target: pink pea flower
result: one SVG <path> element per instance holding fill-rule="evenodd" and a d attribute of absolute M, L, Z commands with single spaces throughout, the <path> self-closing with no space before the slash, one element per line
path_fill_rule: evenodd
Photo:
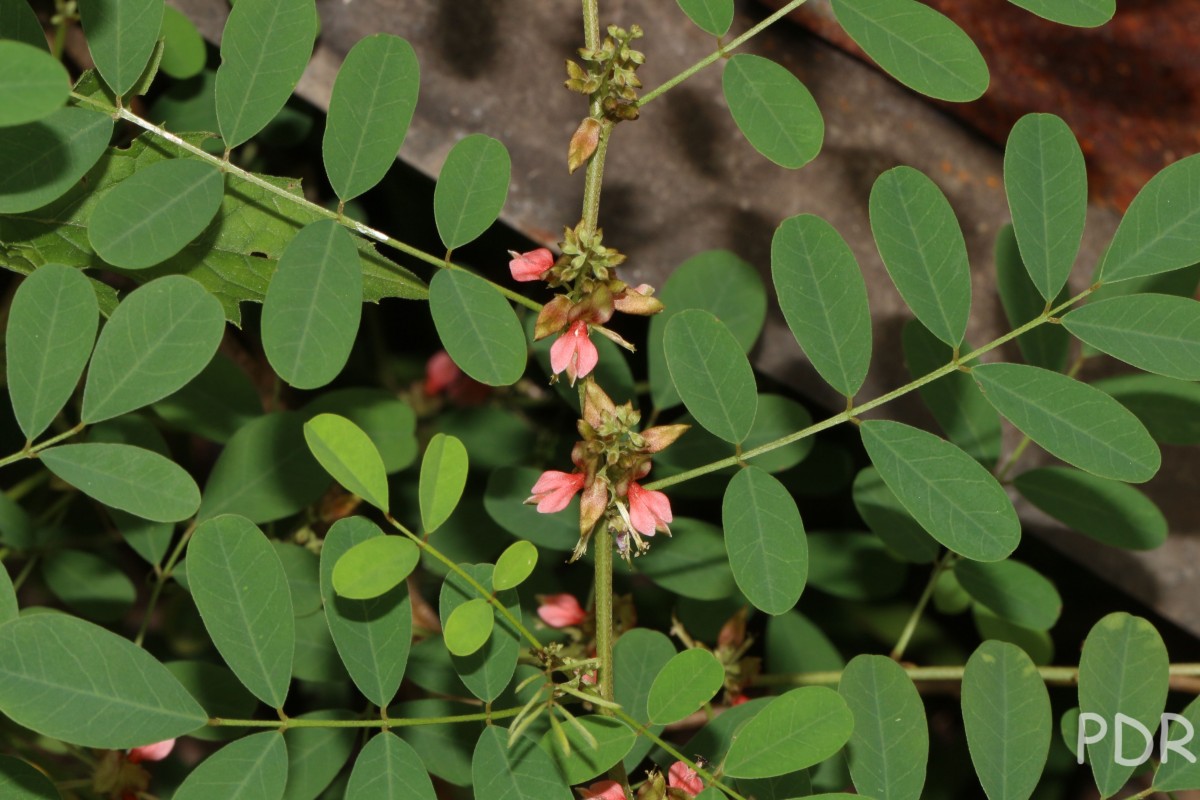
<path fill-rule="evenodd" d="M 555 628 L 563 628 L 582 624 L 587 618 L 587 613 L 574 595 L 567 593 L 541 596 L 541 603 L 537 610 L 538 617 L 549 626 Z"/>
<path fill-rule="evenodd" d="M 610 780 L 604 780 L 592 784 L 588 787 L 579 790 L 583 800 L 628 800 L 620 783 Z"/>
<path fill-rule="evenodd" d="M 574 496 L 583 488 L 586 477 L 583 473 L 569 473 L 553 470 L 546 470 L 539 478 L 532 488 L 530 497 L 525 500 L 526 505 L 536 503 L 538 513 L 555 513 L 565 508 Z"/>
<path fill-rule="evenodd" d="M 448 388 L 463 376 L 461 369 L 457 366 L 446 351 L 442 350 L 430 357 L 426 364 L 424 390 L 425 394 L 429 396 L 435 396 Z"/>
<path fill-rule="evenodd" d="M 556 374 L 566 371 L 572 385 L 579 378 L 585 377 L 596 367 L 599 357 L 598 350 L 589 338 L 587 323 L 582 320 L 577 320 L 552 345 L 550 353 L 552 371 Z"/>
<path fill-rule="evenodd" d="M 702 781 L 695 771 L 682 761 L 677 761 L 670 767 L 668 775 L 669 787 L 680 790 L 690 797 L 696 796 L 705 788 Z"/>
<path fill-rule="evenodd" d="M 629 520 L 633 528 L 643 536 L 652 537 L 658 530 L 670 534 L 668 524 L 673 520 L 669 499 L 663 492 L 643 489 L 637 482 L 630 482 L 627 492 L 629 508 Z"/>
<path fill-rule="evenodd" d="M 145 761 L 159 761 L 167 757 L 172 752 L 176 739 L 169 739 L 152 744 L 133 748 L 128 751 L 127 760 L 131 763 L 136 764 Z"/>
<path fill-rule="evenodd" d="M 551 251 L 545 248 L 540 248 L 523 253 L 509 252 L 513 259 L 508 262 L 513 279 L 519 282 L 527 282 L 541 279 L 554 264 L 555 258 Z"/>

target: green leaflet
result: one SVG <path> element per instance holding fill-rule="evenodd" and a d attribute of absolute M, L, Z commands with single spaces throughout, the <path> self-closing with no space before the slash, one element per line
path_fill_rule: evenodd
<path fill-rule="evenodd" d="M 435 791 L 420 757 L 412 747 L 393 733 L 385 730 L 373 736 L 359 754 L 352 771 L 346 794 L 347 798 L 371 798 L 375 800 L 436 800 Z"/>
<path fill-rule="evenodd" d="M 800 215 L 784 220 L 772 238 L 771 259 L 772 276 L 781 309 L 793 334 L 819 374 L 842 395 L 852 396 L 862 387 L 870 363 L 872 344 L 871 321 L 865 282 L 853 253 L 835 228 L 818 216 Z"/>
<path fill-rule="evenodd" d="M 757 467 L 747 466 L 737 473 L 727 486 L 722 505 L 722 521 L 730 565 L 737 585 L 755 607 L 774 615 L 784 613 L 794 606 L 803 591 L 808 572 L 808 551 L 804 527 L 795 501 L 779 481 Z"/>
<path fill-rule="evenodd" d="M 68 108 L 56 113 L 73 112 L 98 129 L 89 133 L 88 144 L 95 136 L 95 152 L 71 174 L 73 160 L 64 150 L 46 146 L 57 138 L 45 132 L 31 131 L 27 142 L 11 141 L 12 132 L 50 123 L 57 115 L 30 126 L 0 129 L 0 214 L 27 211 L 64 196 L 33 214 L 0 217 L 0 265 L 24 274 L 49 261 L 83 269 L 106 269 L 87 241 L 87 228 L 93 211 L 104 192 L 142 169 L 168 158 L 191 158 L 184 150 L 146 134 L 135 139 L 128 148 L 104 151 L 111 133 L 112 118 L 92 111 Z M 226 175 L 226 189 L 217 218 L 189 247 L 155 267 L 125 274 L 139 284 L 164 275 L 183 274 L 195 279 L 220 301 L 227 319 L 240 325 L 240 302 L 262 302 L 281 253 L 302 227 L 323 217 L 319 212 L 291 202 L 233 175 Z M 385 297 L 426 298 L 424 283 L 413 274 L 378 254 L 370 241 L 354 237 L 363 267 L 363 300 L 374 303 Z M 298 180 L 258 176 L 263 180 L 293 195 L 303 195 Z M 196 146 L 211 140 L 206 134 L 189 134 L 185 138 Z M 59 182 L 59 169 L 70 179 Z M 6 159 L 12 153 L 12 171 Z M 55 161 L 41 162 L 46 154 Z M 85 171 L 87 180 L 76 183 Z"/>
<path fill-rule="evenodd" d="M 207 60 L 207 51 L 205 41 L 189 18 L 173 6 L 165 6 L 161 34 L 164 40 L 164 47 L 160 64 L 162 71 L 173 78 L 184 80 L 194 77 L 203 71 Z"/>
<path fill-rule="evenodd" d="M 62 445 L 41 451 L 39 457 L 48 469 L 60 478 L 101 503 L 145 519 L 161 522 L 183 521 L 196 513 L 200 502 L 199 490 L 190 475 L 173 461 L 155 452 L 123 444 L 90 443 Z"/>
<path fill-rule="evenodd" d="M 1047 309 L 1046 301 L 1032 281 L 1019 252 L 1017 240 L 1012 225 L 1003 225 L 998 233 L 993 250 L 997 275 L 997 287 L 1007 320 L 1011 328 L 1015 329 L 1041 316 Z M 1032 365 L 1056 371 L 1066 371 L 1071 341 L 1070 335 L 1061 325 L 1041 324 L 1020 335 L 1016 340 L 1025 361 Z M 1065 285 L 1052 302 L 1054 308 L 1068 300 L 1069 287 Z"/>
<path fill-rule="evenodd" d="M 973 621 L 980 638 L 984 640 L 996 640 L 1013 644 L 1029 655 L 1035 664 L 1046 665 L 1053 663 L 1055 648 L 1053 638 L 1045 631 L 1036 631 L 1013 624 L 993 614 L 980 604 L 970 603 L 968 599 Z"/>
<path fill-rule="evenodd" d="M 1132 486 L 1065 467 L 1045 467 L 1024 472 L 1015 478 L 1014 484 L 1020 494 L 1045 513 L 1077 531 L 1106 544 L 1136 550 L 1154 549 L 1164 542 L 1168 534 L 1168 524 L 1162 513 L 1151 499 Z"/>
<path fill-rule="evenodd" d="M 428 444 L 422 460 L 419 483 L 419 501 L 422 523 L 426 534 L 432 533 L 449 518 L 459 503 L 468 477 L 469 460 L 467 450 L 458 438 L 436 433 Z"/>
<path fill-rule="evenodd" d="M 230 439 L 218 458 L 205 485 L 199 515 L 200 522 L 222 514 L 238 514 L 255 523 L 271 522 L 291 515 L 318 499 L 329 486 L 329 475 L 311 455 L 303 433 L 303 417 L 297 412 L 277 412 L 253 419 L 238 430 Z"/>
<path fill-rule="evenodd" d="M 225 667 L 206 661 L 174 661 L 164 663 L 168 669 L 193 697 L 202 705 L 209 716 L 233 719 L 244 719 L 253 716 L 258 706 L 258 700 L 245 689 L 231 671 Z M 189 734 L 198 739 L 213 741 L 224 741 L 240 737 L 244 731 L 228 727 L 208 727 Z"/>
<path fill-rule="evenodd" d="M 375 524 L 362 517 L 349 517 L 334 524 L 326 535 L 321 556 L 321 592 L 324 603 L 324 613 L 339 655 L 356 686 L 373 703 L 381 707 L 389 705 L 394 698 L 405 672 L 412 639 L 412 613 L 406 585 L 402 582 L 386 593 L 368 600 L 353 600 L 335 595 L 332 578 L 335 566 L 343 555 L 355 546 L 365 542 L 383 539 L 384 535 Z"/>
<path fill-rule="evenodd" d="M 198 526 L 188 546 L 186 562 L 189 589 L 214 644 L 230 668 L 253 694 L 272 708 L 282 708 L 288 693 L 295 647 L 295 630 L 291 595 L 280 559 L 267 538 L 248 519 L 226 514 Z"/>
<path fill-rule="evenodd" d="M 511 161 L 507 150 L 501 142 L 481 134 L 472 134 L 458 141 L 447 155 L 435 187 L 434 198 L 434 218 L 441 240 L 449 251 L 473 241 L 491 226 L 499 216 L 507 196 L 511 172 Z"/>
<path fill-rule="evenodd" d="M 962 680 L 962 715 L 972 763 L 989 800 L 1028 800 L 1039 782 L 1049 752 L 1053 722 L 1049 697 L 1045 684 L 1029 657 L 1015 645 L 987 640 L 972 655 L 966 665 Z"/>
<path fill-rule="evenodd" d="M 664 351 L 673 382 L 685 404 L 700 425 L 718 437 L 732 443 L 744 442 L 752 428 L 757 410 L 757 389 L 753 372 L 740 344 L 729 329 L 713 315 L 700 309 L 691 309 L 677 313 L 670 321 L 664 333 Z"/>
<path fill-rule="evenodd" d="M 0 62 L 6 66 L 0 78 L 0 126 L 20 125 L 37 121 L 49 115 L 64 105 L 70 92 L 70 79 L 61 63 L 46 52 L 43 41 L 43 47 L 6 39 L 0 41 Z"/>
<path fill-rule="evenodd" d="M 454 670 L 462 681 L 475 696 L 486 702 L 494 701 L 508 685 L 514 674 L 521 645 L 519 634 L 503 616 L 495 619 L 494 631 L 483 646 L 469 655 L 451 657 Z M 439 615 L 444 629 L 451 615 L 461 606 L 475 599 L 480 599 L 478 592 L 455 573 L 450 573 L 443 584 L 439 598 Z M 461 565 L 480 585 L 487 587 L 491 585 L 493 567 L 489 564 Z M 521 619 L 520 601 L 515 589 L 495 594 L 515 618 Z"/>
<path fill-rule="evenodd" d="M 860 471 L 854 482 L 852 489 L 853 502 L 859 514 L 871 529 L 884 543 L 890 551 L 907 561 L 915 563 L 930 563 L 939 553 L 939 546 L 906 510 L 892 491 L 888 488 L 875 468 L 867 467 Z"/>
<path fill-rule="evenodd" d="M 484 598 L 475 597 L 456 607 L 445 620 L 443 634 L 446 647 L 453 656 L 462 657 L 470 656 L 480 650 L 487 642 L 491 636 L 495 625 L 495 619 L 492 607 Z"/>
<path fill-rule="evenodd" d="M 179 787 L 174 796 L 177 800 L 206 800 L 217 797 L 227 800 L 280 800 L 284 793 L 288 770 L 288 757 L 283 735 L 276 731 L 266 731 L 247 736 L 227 744 L 196 767 Z"/>
<path fill-rule="evenodd" d="M 85 551 L 64 549 L 47 555 L 41 564 L 42 577 L 48 589 L 78 615 L 100 622 L 116 622 L 125 616 L 137 598 L 137 590 L 131 580 L 119 569 L 100 557 Z"/>
<path fill-rule="evenodd" d="M 249 0 L 235 6 L 226 23 L 221 41 L 222 62 L 216 76 L 216 105 L 221 134 L 228 148 L 237 147 L 262 130 L 278 113 L 294 90 L 310 58 L 319 24 L 313 0 Z"/>
<path fill-rule="evenodd" d="M 1091 384 L 1117 400 L 1137 416 L 1156 441 L 1166 444 L 1190 445 L 1200 443 L 1200 384 L 1151 375 L 1134 373 L 1102 379 Z"/>
<path fill-rule="evenodd" d="M 1010 133 L 1004 157 L 1004 182 L 1020 252 L 1031 279 L 1044 299 L 1051 302 L 1065 285 L 1081 243 L 1087 208 L 1087 175 L 1083 154 L 1070 128 L 1058 117 L 1051 114 L 1028 114 L 1020 119 Z"/>
<path fill-rule="evenodd" d="M 0 127 L 0 215 L 27 212 L 47 204 L 71 190 L 104 154 L 113 130 L 113 119 L 107 115 L 83 108 L 65 107 L 35 122 L 16 126 Z M 0 239 L 8 243 L 12 238 L 6 226 L 0 228 Z"/>
<path fill-rule="evenodd" d="M 711 250 L 692 256 L 675 269 L 657 294 L 667 309 L 651 318 L 646 344 L 652 401 L 660 409 L 668 409 L 681 402 L 671 378 L 662 344 L 666 325 L 674 315 L 688 309 L 697 308 L 709 311 L 726 325 L 745 352 L 749 352 L 763 327 L 767 305 L 766 290 L 757 271 L 733 253 L 722 250 Z"/>
<path fill-rule="evenodd" d="M 929 758 L 929 737 L 923 701 L 904 669 L 892 659 L 882 656 L 860 655 L 853 659 L 843 671 L 838 690 L 853 715 L 853 732 L 848 743 L 850 772 L 856 789 L 862 793 L 884 800 L 918 800 L 924 787 L 926 769 Z"/>
<path fill-rule="evenodd" d="M 84 389 L 82 421 L 90 424 L 112 418 L 162 399 L 185 385 L 201 372 L 214 355 L 224 332 L 225 322 L 219 303 L 197 282 L 182 276 L 166 276 L 136 289 L 123 300 L 104 327 L 96 344 Z"/>
<path fill-rule="evenodd" d="M 778 673 L 835 670 L 839 671 L 844 668 L 845 662 L 838 650 L 821 629 L 797 611 L 791 611 L 785 614 L 768 618 L 766 628 L 766 667 L 769 672 Z"/>
<path fill-rule="evenodd" d="M 801 81 L 786 68 L 766 58 L 749 54 L 737 54 L 728 61 L 723 72 L 723 88 L 726 101 L 736 124 L 751 145 L 763 156 L 785 168 L 798 169 L 816 157 L 820 150 L 824 135 L 824 122 L 815 100 Z"/>
<path fill-rule="evenodd" d="M 143 74 L 155 49 L 162 24 L 164 4 L 162 0 L 79 0 L 79 11 L 89 50 L 97 69 L 108 85 L 118 95 L 125 95 L 133 89 Z"/>
<path fill-rule="evenodd" d="M 1021 526 L 1005 491 L 990 473 L 959 448 L 931 434 L 897 422 L 873 420 L 860 424 L 863 441 L 871 460 L 886 483 L 903 505 L 931 536 L 953 551 L 977 561 L 997 561 L 1009 555 L 1020 541 Z"/>
<path fill-rule="evenodd" d="M 693 23 L 707 33 L 717 37 L 724 36 L 731 26 L 734 14 L 734 4 L 732 0 L 676 0 L 679 6 Z"/>
<path fill-rule="evenodd" d="M 367 539 L 352 547 L 338 558 L 332 573 L 333 586 L 338 596 L 354 600 L 369 600 L 383 595 L 404 581 L 416 566 L 420 558 L 420 551 L 409 539 L 398 536 L 383 536 Z"/>
<path fill-rule="evenodd" d="M 352 422 L 338 415 L 325 413 L 317 415 L 304 424 L 304 436 L 313 455 L 329 474 L 350 492 L 362 498 L 385 513 L 389 513 L 389 492 L 387 475 L 380 455 L 368 436 Z"/>
<path fill-rule="evenodd" d="M 1098 269 L 1098 278 L 1106 282 L 1120 281 L 1179 269 L 1200 262 L 1200 155 L 1193 155 L 1167 166 L 1148 181 L 1131 202 Z"/>
<path fill-rule="evenodd" d="M 0 28 L 4 33 L 2 38 L 21 42 L 40 48 L 45 52 L 49 52 L 46 35 L 35 13 L 26 0 L 0 0 Z"/>
<path fill-rule="evenodd" d="M 509 546 L 496 561 L 493 576 L 493 590 L 500 591 L 514 588 L 524 582 L 532 573 L 538 561 L 538 552 L 536 547 L 528 541 L 518 541 Z"/>
<path fill-rule="evenodd" d="M 86 747 L 121 749 L 149 744 L 180 736 L 204 726 L 208 716 L 172 675 L 150 654 L 123 638 L 83 620 L 60 614 L 41 614 L 12 621 L 0 627 L 0 711 L 17 724 L 50 737 Z"/>
<path fill-rule="evenodd" d="M 218 352 L 211 362 L 190 382 L 170 396 L 151 405 L 153 411 L 171 427 L 192 433 L 224 445 L 241 427 L 263 414 L 262 400 L 246 372 L 228 357 Z"/>
<path fill-rule="evenodd" d="M 1154 776 L 1153 786 L 1157 791 L 1166 792 L 1200 788 L 1200 763 L 1189 761 L 1180 751 L 1179 744 L 1172 751 L 1163 753 L 1163 760 Z M 1170 741 L 1180 742 L 1186 753 L 1193 753 L 1188 747 L 1188 740 L 1186 736 L 1179 736 L 1174 733 L 1178 728 L 1169 728 L 1172 723 L 1182 728 L 1181 721 L 1173 719 L 1169 721 L 1164 719 L 1162 725 Z M 1190 724 L 1193 731 L 1200 725 L 1200 701 L 1194 699 L 1183 711 L 1181 716 Z"/>
<path fill-rule="evenodd" d="M 1070 333 L 1094 348 L 1146 371 L 1169 377 L 1192 381 L 1200 380 L 1200 303 L 1193 299 L 1166 294 L 1134 294 L 1093 302 L 1072 311 L 1063 317 L 1062 324 Z"/>
<path fill-rule="evenodd" d="M 220 171 L 209 163 L 193 159 L 177 159 L 152 164 L 119 183 L 101 197 L 93 210 L 88 228 L 88 239 L 96 254 L 114 266 L 138 270 L 154 266 L 177 254 L 207 227 L 220 207 L 224 194 L 224 180 Z"/>
<path fill-rule="evenodd" d="M 844 700 L 833 690 L 823 687 L 805 687 L 792 690 L 774 699 L 740 729 L 725 758 L 725 774 L 737 778 L 773 777 L 814 765 L 837 753 L 850 738 L 854 725 L 854 716 Z"/>
<path fill-rule="evenodd" d="M 473 753 L 471 765 L 472 783 L 476 796 L 509 800 L 572 800 L 573 796 L 550 756 L 533 742 L 522 737 L 510 748 L 506 742 L 507 732 L 498 726 L 487 726 L 480 736 Z"/>
<path fill-rule="evenodd" d="M 393 392 L 380 388 L 352 387 L 323 393 L 303 408 L 303 414 L 335 413 L 348 419 L 364 431 L 378 450 L 386 471 L 392 474 L 412 464 L 417 456 L 416 416 L 412 406 L 395 396 Z"/>
<path fill-rule="evenodd" d="M 813 532 L 808 535 L 809 563 L 808 584 L 827 594 L 853 601 L 876 600 L 895 596 L 903 586 L 907 575 L 907 566 L 894 557 L 879 538 L 863 533 L 840 531 L 836 532 Z"/>
<path fill-rule="evenodd" d="M 832 6 L 835 16 L 846 32 L 882 69 L 910 88 L 934 98 L 954 102 L 965 102 L 977 99 L 986 91 L 990 80 L 987 65 L 975 44 L 953 21 L 917 0 L 833 0 Z"/>
<path fill-rule="evenodd" d="M 0 626 L 19 617 L 18 603 L 12 581 L 7 570 L 0 570 Z"/>
<path fill-rule="evenodd" d="M 1008 0 L 1013 4 L 1046 19 L 1065 25 L 1088 28 L 1101 26 L 1111 20 L 1116 10 L 1116 0 Z"/>
<path fill-rule="evenodd" d="M 707 522 L 676 516 L 671 524 L 673 535 L 687 540 L 688 547 L 653 547 L 636 560 L 637 571 L 648 577 L 660 586 L 679 595 L 699 600 L 719 600 L 732 596 L 737 589 L 731 570 L 721 529 Z"/>
<path fill-rule="evenodd" d="M 377 184 L 394 162 L 406 135 L 416 105 L 419 89 L 419 66 L 411 45 L 399 36 L 376 34 L 359 40 L 346 55 L 333 86 L 322 147 L 323 161 L 331 184 L 339 198 L 344 201 L 357 197 Z"/>
<path fill-rule="evenodd" d="M 1062 606 L 1062 600 L 1053 584 L 1034 569 L 1020 562 L 1007 559 L 990 563 L 961 560 L 955 566 L 955 575 L 964 590 L 976 601 L 998 616 L 1017 625 L 1034 630 L 1047 630 L 1057 622 Z"/>
<path fill-rule="evenodd" d="M 441 270 L 431 280 L 429 297 L 430 309 L 441 342 L 456 364 L 471 377 L 483 383 L 495 386 L 512 385 L 523 375 L 527 357 L 525 337 L 519 321 L 508 302 L 494 287 L 475 275 L 460 270 Z"/>
<path fill-rule="evenodd" d="M 261 328 L 264 350 L 273 368 L 286 381 L 297 388 L 312 389 L 328 384 L 340 373 L 348 359 L 358 331 L 362 307 L 362 268 L 351 235 L 333 220 L 319 220 L 304 227 L 287 246 L 280 257 L 277 270 L 271 279 L 263 304 Z"/>
<path fill-rule="evenodd" d="M 640 723 L 648 725 L 648 729 L 657 736 L 663 727 L 650 725 L 647 704 L 650 689 L 657 675 L 676 653 L 675 646 L 663 633 L 647 628 L 634 628 L 619 638 L 614 646 L 614 698 L 626 712 Z M 631 769 L 649 753 L 654 744 L 647 738 L 640 736 L 625 759 L 626 769 Z"/>
<path fill-rule="evenodd" d="M 61 795 L 49 776 L 29 763 L 14 756 L 0 756 L 0 793 L 9 800 L 61 800 Z"/>
<path fill-rule="evenodd" d="M 970 268 L 964 238 L 953 210 L 942 191 L 924 174 L 910 167 L 900 166 L 883 173 L 872 187 L 869 204 L 871 229 L 887 271 L 905 301 L 920 321 L 938 338 L 952 347 L 959 347 L 964 337 L 971 304 Z"/>
<path fill-rule="evenodd" d="M 666 725 L 683 719 L 710 701 L 723 685 L 725 674 L 724 667 L 709 651 L 699 648 L 685 650 L 676 654 L 662 667 L 652 684 L 646 701 L 648 717 L 653 723 Z"/>
<path fill-rule="evenodd" d="M 1096 475 L 1129 482 L 1145 482 L 1157 472 L 1161 461 L 1158 447 L 1135 416 L 1106 394 L 1067 376 L 1032 366 L 997 363 L 974 367 L 971 373 L 991 404 L 1020 430 L 1053 455 Z"/>
<path fill-rule="evenodd" d="M 46 264 L 21 283 L 14 295 L 9 312 L 5 344 L 8 389 L 16 419 L 27 439 L 32 440 L 44 432 L 72 395 L 92 351 L 99 320 L 98 302 L 90 283 L 80 271 L 58 264 Z"/>
<path fill-rule="evenodd" d="M 638 737 L 624 722 L 614 718 L 595 714 L 576 717 L 580 727 L 584 728 L 594 741 L 587 740 L 573 723 L 560 725 L 570 747 L 570 754 L 564 754 L 554 730 L 547 731 L 539 741 L 539 745 L 553 760 L 567 783 L 580 784 L 600 777 L 629 753 Z"/>
<path fill-rule="evenodd" d="M 1084 643 L 1079 666 L 1079 707 L 1081 712 L 1099 714 L 1109 725 L 1109 734 L 1100 741 L 1088 745 L 1088 759 L 1102 797 L 1109 797 L 1124 785 L 1136 767 L 1116 763 L 1116 738 L 1112 729 L 1117 714 L 1122 713 L 1136 720 L 1153 732 L 1158 726 L 1168 691 L 1168 654 L 1161 637 L 1150 622 L 1123 612 L 1106 615 L 1090 631 Z M 1128 759 L 1137 757 L 1143 746 L 1141 736 L 1127 736 L 1123 756 Z M 1095 734 L 1095 722 L 1087 732 Z"/>
<path fill-rule="evenodd" d="M 284 736 L 288 754 L 288 774 L 284 800 L 315 800 L 334 779 L 349 759 L 353 751 L 357 737 L 355 731 L 342 728 L 309 727 L 289 729 Z M 344 719 L 352 714 L 346 710 L 329 709 L 301 714 L 298 719 Z"/>

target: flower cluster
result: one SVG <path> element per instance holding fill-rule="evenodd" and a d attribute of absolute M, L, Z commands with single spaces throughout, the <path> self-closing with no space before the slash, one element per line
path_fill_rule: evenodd
<path fill-rule="evenodd" d="M 634 73 L 645 62 L 644 54 L 632 48 L 631 43 L 644 35 L 640 26 L 633 25 L 627 30 L 614 25 L 608 27 L 606 36 L 600 47 L 593 50 L 582 48 L 578 53 L 587 66 L 581 67 L 570 59 L 566 63 L 568 78 L 564 85 L 571 91 L 590 96 L 598 94 L 605 117 L 615 121 L 632 120 L 638 118 L 637 91 L 643 85 Z"/>
<path fill-rule="evenodd" d="M 526 503 L 536 503 L 539 513 L 554 513 L 563 510 L 575 495 L 582 492 L 580 508 L 580 540 L 571 560 L 583 556 L 592 531 L 598 523 L 607 524 L 613 533 L 621 554 L 627 558 L 649 548 L 643 538 L 662 532 L 668 534 L 672 515 L 669 499 L 661 492 L 646 489 L 638 483 L 651 469 L 652 456 L 671 444 L 688 429 L 687 425 L 665 425 L 637 431 L 641 414 L 629 403 L 619 406 L 590 379 L 585 387 L 582 419 L 577 424 L 582 439 L 573 448 L 571 458 L 577 469 L 570 473 L 552 470 L 542 473 Z"/>
<path fill-rule="evenodd" d="M 599 353 L 590 338 L 591 326 L 620 345 L 632 350 L 632 346 L 618 335 L 602 327 L 618 312 L 639 315 L 652 315 L 664 309 L 662 303 L 652 296 L 654 289 L 647 285 L 632 287 L 615 277 L 614 269 L 626 260 L 617 250 L 604 246 L 602 230 L 587 231 L 582 224 L 575 229 L 565 228 L 561 256 L 556 260 L 550 250 L 542 248 L 523 253 L 511 252 L 510 270 L 514 280 L 522 282 L 544 280 L 551 288 L 563 290 L 544 306 L 536 322 L 534 338 L 539 340 L 555 334 L 561 334 L 551 348 L 551 366 L 555 375 L 565 372 L 572 384 L 592 371 L 598 363 Z"/>
<path fill-rule="evenodd" d="M 666 779 L 657 770 L 653 770 L 637 794 L 637 800 L 690 800 L 700 794 L 704 789 L 704 783 L 694 770 L 682 761 L 677 761 L 669 769 Z M 629 800 L 620 783 L 612 780 L 604 780 L 592 784 L 586 788 L 580 790 L 583 800 Z"/>

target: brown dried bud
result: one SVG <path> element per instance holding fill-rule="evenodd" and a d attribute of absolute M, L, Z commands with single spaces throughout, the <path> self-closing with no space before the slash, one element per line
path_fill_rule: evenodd
<path fill-rule="evenodd" d="M 572 173 L 589 160 L 597 148 L 601 129 L 600 121 L 586 116 L 580 124 L 570 140 L 568 151 L 568 164 L 569 172 Z"/>
<path fill-rule="evenodd" d="M 561 331 L 567 325 L 572 308 L 572 303 L 566 295 L 558 295 L 545 305 L 536 320 L 534 340 L 540 340 Z"/>
<path fill-rule="evenodd" d="M 616 406 L 613 400 L 593 381 L 588 381 L 585 390 L 585 400 L 582 410 L 584 420 L 595 429 L 601 428 L 606 420 L 616 414 Z"/>
<path fill-rule="evenodd" d="M 673 443 L 692 426 L 685 424 L 673 424 L 671 425 L 657 426 L 642 431 L 640 435 L 645 442 L 645 453 L 658 453 Z"/>
<path fill-rule="evenodd" d="M 648 316 L 660 313 L 665 307 L 662 302 L 652 296 L 655 289 L 647 284 L 643 284 L 637 287 L 627 287 L 614 297 L 614 305 L 617 310 L 627 314 Z"/>
<path fill-rule="evenodd" d="M 591 483 L 584 488 L 581 498 L 580 509 L 580 531 L 582 536 L 589 535 L 595 525 L 607 510 L 609 498 L 607 482 L 595 477 Z"/>

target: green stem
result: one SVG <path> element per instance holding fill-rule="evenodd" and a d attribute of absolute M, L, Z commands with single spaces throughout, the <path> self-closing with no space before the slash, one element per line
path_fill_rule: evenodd
<path fill-rule="evenodd" d="M 642 95 L 638 102 L 638 108 L 642 107 L 667 91 L 718 60 L 748 41 L 771 25 L 784 17 L 803 4 L 807 0 L 793 0 L 724 46 L 649 92 Z"/>
<path fill-rule="evenodd" d="M 582 220 L 584 229 L 590 233 L 594 232 L 598 225 L 598 220 L 602 178 L 609 139 L 613 128 L 613 123 L 605 118 L 602 122 L 596 149 L 588 163 L 585 175 L 585 179 Z"/>
<path fill-rule="evenodd" d="M 470 722 L 487 722 L 493 720 L 515 717 L 521 712 L 523 706 L 461 715 L 420 718 L 380 718 L 341 720 L 332 720 L 289 718 L 285 720 L 262 720 L 213 718 L 208 721 L 208 726 L 219 727 L 273 728 L 389 728 Z"/>
<path fill-rule="evenodd" d="M 677 760 L 683 762 L 696 772 L 707 785 L 717 787 L 736 800 L 746 800 L 746 798 L 718 779 L 712 773 L 696 762 L 684 755 L 670 744 L 656 735 L 643 724 L 622 710 L 616 710 L 615 715 L 624 722 L 634 729 L 637 734 L 645 736 L 656 744 Z"/>
<path fill-rule="evenodd" d="M 83 431 L 86 426 L 83 422 L 69 430 L 37 444 L 29 446 L 0 460 L 0 468 L 21 460 L 34 457 L 37 453 L 77 434 Z"/>
<path fill-rule="evenodd" d="M 643 487 L 652 490 L 660 490 L 700 476 L 724 469 L 796 442 L 848 421 L 913 391 L 959 369 L 962 364 L 970 362 L 1046 322 L 1049 318 L 1090 295 L 1102 284 L 1098 283 L 1053 309 L 1049 309 L 1031 321 L 924 376 L 872 400 L 793 433 L 742 453 L 649 483 Z"/>
<path fill-rule="evenodd" d="M 142 118 L 125 108 L 115 108 L 93 98 L 72 92 L 71 96 L 77 100 L 130 122 L 186 151 L 190 155 L 216 166 L 225 172 L 231 173 L 261 189 L 328 219 L 335 221 L 352 231 L 435 267 L 470 272 L 465 267 L 448 262 L 444 258 L 425 252 L 355 220 L 311 202 L 225 160 L 189 143 L 180 137 Z M 486 281 L 507 298 L 533 311 L 540 311 L 543 305 L 492 281 Z"/>
<path fill-rule="evenodd" d="M 182 556 L 185 549 L 196 528 L 196 523 L 192 522 L 182 535 L 161 569 L 157 570 L 156 579 L 150 595 L 138 633 L 133 641 L 136 646 L 141 647 L 147 634 L 150 623 L 159 598 L 176 565 Z"/>
<path fill-rule="evenodd" d="M 497 598 L 458 564 L 446 556 L 426 541 L 415 534 L 389 514 L 385 516 L 388 522 L 422 549 L 438 560 L 467 583 L 484 599 L 488 602 L 518 631 L 527 639 L 536 650 L 542 650 L 543 646 L 536 636 Z"/>
<path fill-rule="evenodd" d="M 915 607 L 899 637 L 890 655 L 893 660 L 900 661 L 903 657 L 904 653 L 933 594 L 937 582 L 940 576 L 955 560 L 954 554 L 946 552 L 935 563 L 929 579 Z"/>
<path fill-rule="evenodd" d="M 600 663 L 598 682 L 602 699 L 614 702 L 613 646 L 613 546 L 611 533 L 607 524 L 600 522 L 593 531 L 593 547 L 595 566 L 595 601 L 596 653 Z"/>
<path fill-rule="evenodd" d="M 841 680 L 842 670 L 762 675 L 755 678 L 754 685 L 762 687 L 782 686 L 835 685 Z M 901 665 L 911 680 L 918 683 L 928 682 L 962 681 L 965 666 L 948 666 L 926 667 Z M 1058 686 L 1072 686 L 1077 684 L 1079 668 L 1068 666 L 1037 666 L 1037 672 L 1046 684 Z M 1200 663 L 1180 663 L 1169 665 L 1169 675 L 1173 677 L 1200 677 Z"/>

